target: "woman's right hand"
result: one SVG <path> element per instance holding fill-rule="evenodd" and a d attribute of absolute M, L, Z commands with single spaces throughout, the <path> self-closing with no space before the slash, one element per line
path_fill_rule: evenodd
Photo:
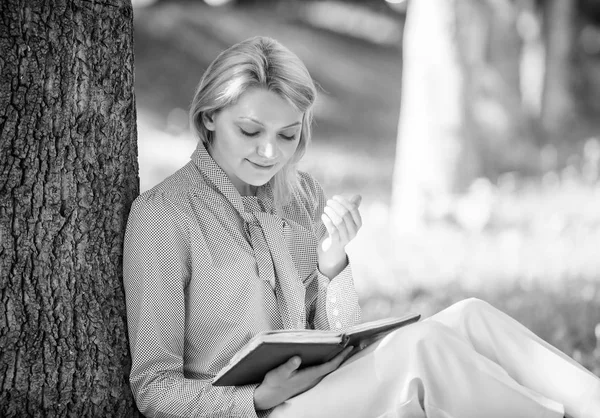
<path fill-rule="evenodd" d="M 288 399 L 301 393 L 315 386 L 325 376 L 338 368 L 352 350 L 352 346 L 346 348 L 341 353 L 328 362 L 299 370 L 301 359 L 297 356 L 293 357 L 280 366 L 268 372 L 260 385 L 256 387 L 254 394 L 254 402 L 256 410 L 264 410 L 272 408 L 282 403 Z"/>

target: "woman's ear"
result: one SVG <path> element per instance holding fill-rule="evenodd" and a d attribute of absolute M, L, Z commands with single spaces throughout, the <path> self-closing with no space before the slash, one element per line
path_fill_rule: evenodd
<path fill-rule="evenodd" d="M 207 113 L 202 113 L 202 121 L 204 125 L 209 131 L 215 131 L 214 113 L 209 114 Z"/>

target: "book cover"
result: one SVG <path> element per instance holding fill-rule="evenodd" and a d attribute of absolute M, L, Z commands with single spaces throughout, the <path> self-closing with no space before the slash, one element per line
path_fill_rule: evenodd
<path fill-rule="evenodd" d="M 300 356 L 302 360 L 300 369 L 323 363 L 333 358 L 347 346 L 351 345 L 355 347 L 350 356 L 354 354 L 390 332 L 396 329 L 419 320 L 421 314 L 409 313 L 400 317 L 389 318 L 368 322 L 354 326 L 342 332 L 333 330 L 312 330 L 308 329 L 278 330 L 259 333 L 245 344 L 228 363 L 215 377 L 212 385 L 219 386 L 228 386 L 260 383 L 266 373 L 284 363 L 294 356 Z"/>

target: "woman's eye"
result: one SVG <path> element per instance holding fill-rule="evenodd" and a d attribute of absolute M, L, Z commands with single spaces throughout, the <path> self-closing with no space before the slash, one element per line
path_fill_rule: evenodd
<path fill-rule="evenodd" d="M 259 133 L 258 131 L 254 132 L 248 132 L 243 129 L 240 128 L 241 133 L 246 136 L 250 137 L 254 137 L 255 136 Z"/>
<path fill-rule="evenodd" d="M 281 134 L 280 135 L 283 139 L 288 140 L 290 141 L 295 139 L 295 135 L 288 136 Z"/>

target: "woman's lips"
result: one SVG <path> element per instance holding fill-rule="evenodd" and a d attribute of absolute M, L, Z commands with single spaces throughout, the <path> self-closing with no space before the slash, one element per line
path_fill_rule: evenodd
<path fill-rule="evenodd" d="M 260 170 L 269 170 L 273 168 L 276 164 L 275 163 L 271 164 L 259 164 L 252 161 L 248 160 L 249 161 L 251 165 Z"/>

